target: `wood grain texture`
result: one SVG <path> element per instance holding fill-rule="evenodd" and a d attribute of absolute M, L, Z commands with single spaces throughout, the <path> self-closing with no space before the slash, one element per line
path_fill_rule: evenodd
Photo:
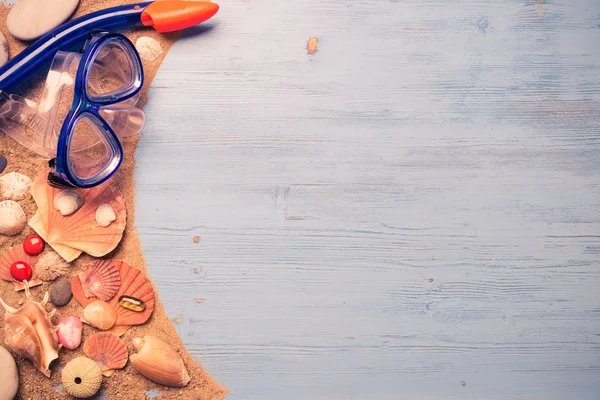
<path fill-rule="evenodd" d="M 580 0 L 533 1 L 310 0 L 298 2 L 221 0 L 221 11 L 207 27 L 186 33 L 169 54 L 150 92 L 147 127 L 137 152 L 137 222 L 151 274 L 185 344 L 215 378 L 231 389 L 230 399 L 600 399 L 600 2 Z M 318 37 L 317 53 L 307 55 L 307 40 Z"/>

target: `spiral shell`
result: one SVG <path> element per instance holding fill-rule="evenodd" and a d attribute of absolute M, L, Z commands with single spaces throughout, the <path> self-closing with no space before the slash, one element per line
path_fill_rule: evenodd
<path fill-rule="evenodd" d="M 63 258 L 55 252 L 48 252 L 40 257 L 37 262 L 35 269 L 37 277 L 44 281 L 50 281 L 54 280 L 63 275 L 67 273 L 69 269 L 69 263 L 65 262 Z"/>
<path fill-rule="evenodd" d="M 25 227 L 27 223 L 26 215 L 20 205 L 14 201 L 10 200 L 0 202 L 0 234 L 10 236 L 14 236 L 20 233 Z"/>
<path fill-rule="evenodd" d="M 120 288 L 121 280 L 119 269 L 114 264 L 111 260 L 95 260 L 87 266 L 87 267 L 79 276 L 86 297 L 96 297 L 102 300 L 107 301 L 114 297 Z"/>
<path fill-rule="evenodd" d="M 86 356 L 97 362 L 101 369 L 104 376 L 109 376 L 113 373 L 115 369 L 121 369 L 126 365 L 128 358 L 128 351 L 124 341 L 114 334 L 107 332 L 100 332 L 89 337 L 84 346 L 83 350 Z"/>
<path fill-rule="evenodd" d="M 62 385 L 69 395 L 78 398 L 88 398 L 97 393 L 102 383 L 102 373 L 100 368 L 96 362 L 86 357 L 77 357 L 72 360 L 66 365 L 62 371 Z"/>

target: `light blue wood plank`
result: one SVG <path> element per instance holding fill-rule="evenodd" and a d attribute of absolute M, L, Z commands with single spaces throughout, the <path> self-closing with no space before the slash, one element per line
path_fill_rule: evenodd
<path fill-rule="evenodd" d="M 597 399 L 600 392 L 600 83 L 600 3 L 596 1 L 290 1 L 224 1 L 211 26 L 196 36 L 188 33 L 172 48 L 150 91 L 147 128 L 137 150 L 137 222 L 149 267 L 170 316 L 183 318 L 177 328 L 188 348 L 221 383 L 231 388 L 230 399 Z M 312 35 L 320 38 L 316 55 L 306 55 L 306 42 Z"/>

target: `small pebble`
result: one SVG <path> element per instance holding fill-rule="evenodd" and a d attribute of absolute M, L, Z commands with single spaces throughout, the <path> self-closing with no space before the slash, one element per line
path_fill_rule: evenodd
<path fill-rule="evenodd" d="M 81 343 L 82 337 L 82 331 L 83 327 L 80 318 L 72 316 L 65 316 L 59 321 L 57 334 L 59 343 L 63 345 L 66 349 L 73 350 L 79 347 Z"/>
<path fill-rule="evenodd" d="M 7 161 L 6 157 L 0 155 L 0 173 L 2 173 L 5 169 L 8 163 L 8 159 Z"/>
<path fill-rule="evenodd" d="M 9 50 L 8 43 L 4 35 L 0 31 L 0 66 L 4 65 L 9 59 Z M 0 171 L 1 173 L 3 169 L 0 164 Z"/>
<path fill-rule="evenodd" d="M 0 400 L 13 400 L 17 393 L 19 385 L 19 378 L 15 361 L 13 357 L 8 350 L 1 346 L 0 347 L 0 371 L 3 371 L 0 374 Z"/>
<path fill-rule="evenodd" d="M 60 25 L 68 19 L 73 13 L 79 4 L 79 0 L 19 0 L 11 9 L 6 20 L 6 26 L 9 32 L 18 39 L 27 41 L 36 39 Z"/>
<path fill-rule="evenodd" d="M 50 294 L 50 302 L 57 307 L 61 307 L 67 304 L 71 299 L 72 295 L 71 286 L 70 282 L 64 280 L 60 280 L 53 284 Z"/>

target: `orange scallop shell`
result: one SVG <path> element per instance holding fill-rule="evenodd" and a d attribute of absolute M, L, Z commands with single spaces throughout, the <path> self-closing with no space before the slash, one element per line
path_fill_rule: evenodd
<path fill-rule="evenodd" d="M 76 189 L 84 197 L 84 203 L 80 209 L 70 216 L 62 216 L 60 212 L 54 208 L 53 199 L 61 190 L 50 186 L 47 182 L 47 171 L 36 179 L 31 190 L 34 199 L 38 207 L 36 214 L 30 219 L 29 224 L 48 244 L 68 262 L 73 261 L 83 252 L 95 257 L 102 257 L 116 248 L 122 238 L 126 223 L 126 212 L 124 199 L 119 189 L 110 179 L 102 184 L 90 189 Z M 96 209 L 103 204 L 109 204 L 115 211 L 117 219 L 107 227 L 101 227 L 96 220 Z"/>
<path fill-rule="evenodd" d="M 41 285 L 42 281 L 36 276 L 35 267 L 38 260 L 39 256 L 32 256 L 25 253 L 22 245 L 17 245 L 8 249 L 0 259 L 0 278 L 13 283 L 15 287 L 15 291 L 22 291 L 25 287 L 24 282 L 17 281 L 11 276 L 10 269 L 12 264 L 18 261 L 25 262 L 31 266 L 33 273 L 31 280 L 28 284 L 30 288 L 36 286 Z"/>
<path fill-rule="evenodd" d="M 149 280 L 142 271 L 122 261 L 113 259 L 110 262 L 120 271 L 121 284 L 120 288 L 116 295 L 108 302 L 115 310 L 117 314 L 117 320 L 114 327 L 109 331 L 119 336 L 125 333 L 129 326 L 144 324 L 150 317 L 154 308 L 154 296 L 152 287 Z M 72 291 L 73 295 L 82 306 L 85 307 L 96 299 L 86 297 L 80 280 L 76 275 L 72 282 Z M 120 305 L 118 299 L 122 296 L 128 296 L 136 298 L 143 301 L 147 308 L 142 312 L 136 312 L 125 308 Z"/>
<path fill-rule="evenodd" d="M 109 376 L 117 369 L 121 369 L 126 365 L 128 358 L 128 351 L 124 341 L 114 334 L 107 332 L 102 332 L 90 336 L 84 345 L 83 350 L 87 357 L 97 362 L 101 369 L 104 376 Z"/>
<path fill-rule="evenodd" d="M 78 275 L 81 282 L 84 293 L 87 298 L 96 297 L 102 300 L 107 301 L 114 297 L 114 295 L 118 292 L 121 282 L 119 270 L 112 264 L 111 260 L 93 260 L 86 268 L 83 272 Z"/>

